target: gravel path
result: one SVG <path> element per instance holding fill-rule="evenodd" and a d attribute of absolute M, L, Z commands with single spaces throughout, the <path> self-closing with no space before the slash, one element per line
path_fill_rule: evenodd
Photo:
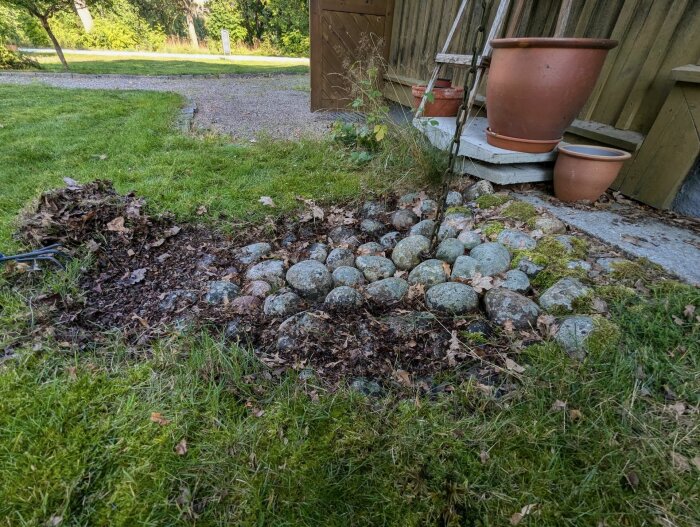
<path fill-rule="evenodd" d="M 266 134 L 276 138 L 295 139 L 306 136 L 319 137 L 327 133 L 329 125 L 336 115 L 327 113 L 310 113 L 309 76 L 284 74 L 247 76 L 243 75 L 213 77 L 207 76 L 163 76 L 159 77 L 143 76 L 24 73 L 0 73 L 0 83 L 29 84 L 38 83 L 67 88 L 143 90 L 176 92 L 193 101 L 197 108 L 194 123 L 195 127 L 231 135 L 234 140 L 251 140 L 259 134 Z"/>

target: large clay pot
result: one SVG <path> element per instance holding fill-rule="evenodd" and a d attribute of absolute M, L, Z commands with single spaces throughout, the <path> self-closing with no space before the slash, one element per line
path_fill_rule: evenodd
<path fill-rule="evenodd" d="M 507 38 L 492 40 L 493 54 L 488 74 L 487 91 L 487 116 L 491 133 L 487 133 L 487 141 L 492 145 L 512 150 L 528 152 L 550 152 L 562 138 L 565 129 L 571 124 L 586 102 L 595 85 L 608 51 L 617 45 L 617 41 L 604 39 L 558 38 Z"/>
<path fill-rule="evenodd" d="M 456 88 L 450 87 L 441 87 L 436 84 L 432 91 L 433 95 L 433 102 L 426 102 L 423 113 L 423 117 L 451 117 L 456 116 L 464 95 L 464 89 L 460 87 Z M 417 85 L 412 87 L 413 100 L 415 110 L 419 107 L 425 92 L 426 86 L 419 86 Z M 442 86 L 448 81 L 443 81 Z"/>
<path fill-rule="evenodd" d="M 596 146 L 567 144 L 558 146 L 558 155 L 554 169 L 554 189 L 556 197 L 562 201 L 571 202 L 583 200 L 594 201 L 599 198 L 616 178 L 625 161 L 632 156 L 627 152 L 612 148 Z"/>

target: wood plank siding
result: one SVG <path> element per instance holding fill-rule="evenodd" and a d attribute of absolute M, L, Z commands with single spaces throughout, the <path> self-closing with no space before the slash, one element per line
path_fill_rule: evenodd
<path fill-rule="evenodd" d="M 554 36 L 555 32 L 567 37 L 614 38 L 621 44 L 610 52 L 593 94 L 579 116 L 581 120 L 597 122 L 622 130 L 648 134 L 674 84 L 670 74 L 672 68 L 697 62 L 700 57 L 700 0 L 531 0 L 526 2 L 512 1 L 506 26 L 509 36 Z M 435 55 L 442 46 L 459 5 L 459 0 L 395 0 L 392 37 L 386 76 L 385 94 L 389 99 L 410 105 L 410 84 L 427 82 L 433 68 Z M 471 0 L 465 20 L 448 53 L 470 53 L 476 27 L 481 19 L 481 1 Z M 444 66 L 444 76 L 461 85 L 465 74 L 463 68 Z M 488 3 L 490 27 L 498 2 L 494 0 Z M 562 1 L 566 3 L 567 17 L 559 17 Z"/>

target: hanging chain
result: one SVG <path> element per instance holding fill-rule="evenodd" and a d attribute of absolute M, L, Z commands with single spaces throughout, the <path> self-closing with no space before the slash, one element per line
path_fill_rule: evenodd
<path fill-rule="evenodd" d="M 469 102 L 470 94 L 473 89 L 478 68 L 483 66 L 478 63 L 480 50 L 483 46 L 483 41 L 487 17 L 486 0 L 481 0 L 482 13 L 480 23 L 473 42 L 471 65 L 465 78 L 463 98 L 457 114 L 455 132 L 449 147 L 448 165 L 442 177 L 441 195 L 435 220 L 435 224 L 431 236 L 430 253 L 434 254 L 438 240 L 439 229 L 444 217 L 447 198 L 454 175 L 454 169 L 460 147 L 462 132 L 470 113 Z"/>

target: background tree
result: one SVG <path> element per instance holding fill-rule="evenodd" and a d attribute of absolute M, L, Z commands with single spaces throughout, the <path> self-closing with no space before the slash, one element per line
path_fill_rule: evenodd
<path fill-rule="evenodd" d="M 74 9 L 74 0 L 0 0 L 0 4 L 2 4 L 25 10 L 38 20 L 50 39 L 57 54 L 64 68 L 68 69 L 68 65 L 64 56 L 62 49 L 50 26 L 49 19 L 54 15 L 60 12 Z M 93 0 L 93 3 L 101 2 L 103 3 L 107 0 Z"/>

